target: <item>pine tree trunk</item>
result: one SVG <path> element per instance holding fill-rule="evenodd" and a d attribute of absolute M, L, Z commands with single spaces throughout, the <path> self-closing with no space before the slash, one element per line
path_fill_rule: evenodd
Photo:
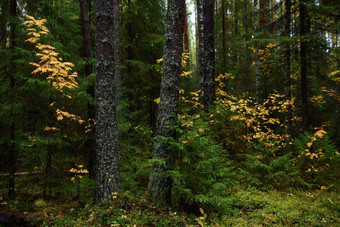
<path fill-rule="evenodd" d="M 185 0 L 168 0 L 168 7 L 166 21 L 166 27 L 165 42 L 163 62 L 163 71 L 161 83 L 159 110 L 157 122 L 157 128 L 154 149 L 152 158 L 163 160 L 165 164 L 154 163 L 148 186 L 149 196 L 150 201 L 161 206 L 166 206 L 170 205 L 171 199 L 171 181 L 169 177 L 165 176 L 171 151 L 169 147 L 168 140 L 175 137 L 175 130 L 171 127 L 174 125 L 178 110 L 178 105 L 180 82 L 181 64 L 181 60 L 183 48 L 184 12 L 184 8 Z"/>
<path fill-rule="evenodd" d="M 244 86 L 249 89 L 252 87 L 251 75 L 250 70 L 251 65 L 251 61 L 249 49 L 249 45 L 247 44 L 245 44 L 246 52 L 246 58 L 245 72 L 246 74 Z M 244 23 L 245 41 L 247 42 L 250 40 L 249 29 L 248 9 L 248 1 L 250 0 L 244 0 Z"/>
<path fill-rule="evenodd" d="M 285 20 L 284 35 L 286 39 L 284 57 L 284 64 L 285 86 L 285 96 L 286 100 L 291 100 L 291 68 L 291 62 L 290 64 L 291 52 L 290 41 L 287 40 L 290 38 L 291 28 L 291 0 L 285 0 L 285 5 L 286 11 L 284 16 Z M 285 141 L 288 143 L 290 142 L 290 138 L 292 131 L 292 121 L 291 123 L 292 115 L 292 111 L 290 107 L 290 105 L 285 116 L 286 128 L 286 134 L 290 137 Z"/>
<path fill-rule="evenodd" d="M 85 71 L 87 76 L 91 74 L 92 72 L 92 66 L 89 61 L 90 61 L 91 55 L 91 38 L 90 27 L 89 12 L 89 8 L 87 2 L 87 0 L 79 0 L 80 5 L 80 9 L 82 26 L 83 46 L 83 52 L 84 56 L 86 59 Z"/>
<path fill-rule="evenodd" d="M 17 170 L 17 151 L 15 145 L 15 135 L 16 127 L 15 122 L 13 119 L 10 125 L 10 139 L 11 143 L 9 147 L 9 162 L 10 170 L 9 183 L 8 194 L 10 198 L 14 198 L 15 192 L 15 173 Z M 15 21 L 17 14 L 17 4 L 16 0 L 10 0 L 10 9 L 9 7 L 11 19 L 10 28 L 10 34 L 9 47 L 11 51 L 13 51 L 16 44 L 15 39 L 15 35 L 16 35 L 15 31 L 16 27 Z M 10 83 L 11 93 L 14 90 L 16 81 L 15 82 L 14 74 L 14 70 L 11 70 L 10 79 Z M 14 116 L 14 108 L 13 110 L 14 101 L 12 101 L 11 111 L 13 116 Z M 10 95 L 11 100 L 13 100 L 13 94 Z"/>
<path fill-rule="evenodd" d="M 258 61 L 258 44 L 255 44 L 254 63 L 255 61 L 255 79 L 256 95 L 256 99 L 257 103 L 259 101 L 260 93 L 260 77 Z M 257 32 L 258 28 L 259 21 L 258 12 L 258 0 L 254 0 L 254 31 Z"/>
<path fill-rule="evenodd" d="M 82 26 L 83 46 L 83 53 L 86 60 L 85 69 L 85 73 L 88 77 L 92 72 L 92 65 L 90 61 L 92 55 L 91 40 L 90 20 L 89 17 L 89 6 L 87 0 L 79 0 Z M 87 142 L 89 150 L 89 175 L 91 178 L 95 178 L 96 161 L 95 148 L 95 129 L 93 129 L 90 134 Z M 88 103 L 88 118 L 95 119 L 95 106 Z M 95 97 L 94 86 L 89 86 L 87 89 L 87 93 L 94 99 Z"/>
<path fill-rule="evenodd" d="M 300 66 L 301 80 L 300 85 L 301 93 L 302 115 L 302 124 L 303 129 L 307 129 L 308 125 L 308 115 L 309 109 L 308 111 L 307 89 L 307 62 L 308 44 L 306 40 L 307 39 L 308 29 L 308 21 L 307 23 L 308 18 L 307 11 L 305 6 L 306 2 L 305 0 L 300 0 L 299 4 L 300 10 L 300 42 L 300 55 L 301 61 Z"/>
<path fill-rule="evenodd" d="M 214 6 L 213 1 L 209 0 L 197 0 L 198 29 L 199 43 L 199 77 L 201 81 L 201 89 L 203 92 L 203 105 L 207 108 L 214 103 L 216 97 L 215 92 L 215 58 L 214 35 L 214 17 L 213 19 L 214 11 Z"/>
<path fill-rule="evenodd" d="M 114 34 L 113 1 L 100 0 L 96 0 L 96 57 L 97 61 L 96 94 L 96 141 L 97 163 L 97 177 L 96 198 L 96 202 L 100 203 L 106 200 L 110 202 L 113 200 L 113 193 L 119 192 L 121 188 L 120 165 L 118 150 L 118 136 L 116 114 L 116 98 L 115 75 L 115 65 Z"/>
<path fill-rule="evenodd" d="M 1 47 L 2 49 L 6 49 L 7 39 L 7 25 L 8 15 L 9 9 L 8 11 L 9 5 L 9 1 L 7 0 L 3 0 L 1 7 L 1 11 L 0 22 L 1 20 L 0 27 L 0 31 Z"/>
<path fill-rule="evenodd" d="M 189 53 L 189 28 L 188 24 L 187 9 L 186 2 L 185 4 L 185 10 L 184 25 L 184 51 L 188 53 Z"/>
<path fill-rule="evenodd" d="M 225 73 L 226 69 L 226 63 L 227 65 L 226 58 L 226 26 L 225 22 L 226 18 L 225 13 L 226 13 L 225 0 L 222 0 L 221 4 L 222 18 L 221 17 L 222 23 L 222 65 L 223 63 L 222 69 L 222 73 Z"/>
<path fill-rule="evenodd" d="M 196 0 L 197 10 L 197 34 L 196 32 L 197 38 L 197 58 L 198 62 L 197 66 L 198 70 L 198 76 L 200 89 L 203 93 L 204 89 L 204 75 L 206 74 L 205 70 L 207 69 L 203 66 L 204 64 L 205 59 L 204 52 L 204 28 L 203 1 L 205 0 Z"/>

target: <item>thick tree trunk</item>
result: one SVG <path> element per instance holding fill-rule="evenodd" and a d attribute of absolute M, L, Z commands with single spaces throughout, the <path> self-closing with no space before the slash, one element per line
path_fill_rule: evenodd
<path fill-rule="evenodd" d="M 290 61 L 291 53 L 290 41 L 287 40 L 290 38 L 291 28 L 291 4 L 292 6 L 291 0 L 285 0 L 285 5 L 286 11 L 284 16 L 285 20 L 284 35 L 286 39 L 284 57 L 284 64 L 285 86 L 285 96 L 286 100 L 291 100 L 291 69 L 291 65 Z M 292 124 L 291 120 L 292 118 L 292 114 L 290 106 L 289 107 L 285 117 L 286 127 L 286 134 L 290 137 L 285 141 L 288 143 L 290 142 L 290 138 L 292 131 Z"/>
<path fill-rule="evenodd" d="M 10 125 L 10 140 L 11 142 L 9 146 L 9 162 L 10 170 L 8 194 L 10 198 L 14 198 L 15 190 L 15 175 L 14 175 L 17 170 L 17 152 L 15 144 L 15 135 L 16 127 L 15 122 L 12 118 L 12 121 Z M 17 4 L 16 0 L 10 0 L 10 14 L 12 21 L 11 19 L 10 28 L 10 34 L 9 47 L 11 51 L 13 51 L 16 44 L 15 39 L 15 35 L 16 35 L 15 31 L 16 27 L 15 21 L 17 14 Z M 15 86 L 14 70 L 11 70 L 10 79 L 10 84 L 11 92 L 13 93 Z M 11 94 L 10 98 L 11 98 L 13 105 L 14 103 L 13 98 L 14 100 L 13 94 Z M 11 110 L 11 111 L 14 116 L 14 110 L 12 105 Z"/>
<path fill-rule="evenodd" d="M 102 0 L 96 0 L 96 57 L 97 61 L 96 94 L 96 141 L 97 163 L 97 177 L 96 198 L 96 202 L 100 203 L 107 199 L 110 203 L 113 199 L 113 193 L 119 192 L 121 188 L 120 165 L 118 150 L 118 136 L 116 114 L 116 99 L 115 76 L 115 65 L 114 34 L 113 5 L 117 2 Z"/>
<path fill-rule="evenodd" d="M 300 85 L 301 93 L 302 115 L 302 125 L 303 129 L 307 129 L 309 118 L 308 120 L 309 112 L 308 108 L 307 89 L 307 59 L 308 49 L 307 34 L 309 33 L 308 22 L 307 23 L 308 17 L 306 7 L 306 1 L 304 0 L 300 0 L 299 5 L 300 9 L 300 55 L 301 61 L 300 66 L 301 80 Z"/>
<path fill-rule="evenodd" d="M 178 110 L 178 104 L 180 83 L 181 63 L 181 59 L 183 48 L 184 12 L 185 14 L 184 8 L 185 0 L 168 0 L 168 7 L 166 21 L 166 28 L 163 67 L 163 72 L 161 82 L 161 89 L 158 118 L 157 121 L 157 129 L 153 155 L 152 158 L 164 161 L 166 164 L 153 164 L 153 168 L 151 174 L 148 188 L 150 201 L 161 206 L 165 206 L 170 205 L 171 199 L 171 179 L 166 175 L 169 158 L 171 151 L 169 147 L 168 140 L 175 137 L 175 130 L 171 127 L 174 125 Z"/>
<path fill-rule="evenodd" d="M 83 45 L 83 52 L 84 56 L 86 59 L 85 71 L 87 76 L 91 74 L 92 72 L 92 66 L 89 61 L 90 61 L 91 55 L 91 35 L 90 26 L 89 13 L 89 9 L 88 5 L 87 0 L 79 0 L 80 6 L 81 19 L 82 25 Z"/>

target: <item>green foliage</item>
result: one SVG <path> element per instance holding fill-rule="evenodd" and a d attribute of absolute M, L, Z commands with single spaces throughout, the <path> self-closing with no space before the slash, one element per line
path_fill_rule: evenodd
<path fill-rule="evenodd" d="M 327 187 L 334 184 L 338 187 L 337 179 L 339 179 L 338 164 L 340 160 L 340 156 L 339 151 L 334 145 L 334 144 L 330 139 L 326 132 L 321 129 L 313 133 L 306 133 L 301 135 L 293 141 L 293 145 L 297 156 L 296 162 L 296 166 L 300 172 L 301 177 L 315 188 L 316 187 L 325 186 Z"/>

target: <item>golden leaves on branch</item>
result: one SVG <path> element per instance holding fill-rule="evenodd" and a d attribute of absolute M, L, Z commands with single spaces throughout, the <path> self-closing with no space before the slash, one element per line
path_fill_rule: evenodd
<path fill-rule="evenodd" d="M 38 20 L 31 16 L 26 15 L 27 20 L 23 24 L 27 25 L 28 36 L 29 38 L 25 41 L 31 43 L 35 45 L 37 52 L 36 56 L 39 57 L 39 62 L 31 62 L 30 64 L 36 68 L 32 72 L 32 74 L 39 74 L 46 75 L 46 80 L 65 97 L 70 99 L 73 97 L 69 94 L 65 94 L 65 88 L 71 90 L 79 86 L 76 80 L 78 76 L 76 72 L 70 72 L 73 70 L 74 64 L 70 62 L 63 62 L 62 58 L 59 57 L 59 54 L 56 50 L 56 48 L 50 45 L 40 43 L 41 35 L 47 35 L 49 32 L 48 28 L 44 25 L 47 21 L 44 19 Z M 78 122 L 80 124 L 84 123 L 80 116 L 77 116 L 68 112 L 57 108 L 56 111 L 57 117 L 57 121 L 60 121 L 66 118 L 72 121 Z M 59 129 L 54 127 L 50 127 L 46 126 L 44 131 L 58 131 Z M 54 108 L 55 102 L 50 104 L 50 108 Z"/>

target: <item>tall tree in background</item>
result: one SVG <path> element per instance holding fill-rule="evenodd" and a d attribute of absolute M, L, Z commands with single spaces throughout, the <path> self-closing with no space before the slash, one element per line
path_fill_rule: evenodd
<path fill-rule="evenodd" d="M 255 66 L 255 82 L 256 92 L 255 97 L 256 95 L 256 100 L 259 101 L 260 93 L 260 76 L 258 59 L 259 59 L 258 49 L 258 45 L 256 44 L 255 44 L 254 58 Z M 253 17 L 254 23 L 254 31 L 257 32 L 258 30 L 259 20 L 259 16 L 258 11 L 259 7 L 258 6 L 259 0 L 254 0 L 254 19 Z"/>
<path fill-rule="evenodd" d="M 12 198 L 14 197 L 15 189 L 15 177 L 14 175 L 17 170 L 17 152 L 15 144 L 15 137 L 16 125 L 14 120 L 12 117 L 10 125 L 10 133 L 9 156 L 9 165 L 10 169 L 9 186 L 8 195 Z M 10 8 L 9 6 L 11 20 L 10 21 L 9 46 L 10 51 L 14 51 L 14 48 L 16 44 L 15 42 L 15 38 L 16 34 L 15 32 L 16 26 L 15 21 L 17 14 L 17 1 L 15 0 L 10 0 Z M 14 67 L 11 67 L 10 74 L 10 85 L 11 91 L 13 91 L 15 87 L 15 83 L 16 83 L 14 76 Z M 11 112 L 13 117 L 15 115 L 14 111 L 14 107 L 15 106 L 11 105 Z M 13 95 L 15 94 L 11 92 L 10 99 L 13 100 Z"/>
<path fill-rule="evenodd" d="M 88 77 L 92 72 L 91 55 L 92 57 L 91 34 L 90 24 L 89 11 L 89 5 L 87 0 L 79 0 L 80 8 L 81 23 L 82 27 L 83 48 L 83 54 L 85 58 L 86 62 L 85 67 L 85 75 Z M 96 153 L 95 148 L 95 129 L 94 127 L 90 133 L 88 141 L 89 155 L 89 173 L 91 178 L 95 178 Z M 89 102 L 88 105 L 88 118 L 93 119 L 95 118 L 95 106 Z M 95 91 L 94 84 L 90 84 L 87 89 L 87 93 L 90 95 L 92 99 L 95 99 Z"/>
<path fill-rule="evenodd" d="M 291 32 L 291 4 L 292 6 L 291 0 L 285 0 L 285 5 L 286 11 L 284 15 L 284 32 L 283 32 L 285 40 L 284 63 L 285 86 L 285 96 L 286 100 L 291 100 L 291 78 L 290 73 L 291 75 L 291 62 L 290 57 L 291 59 L 291 50 L 290 45 L 291 45 L 289 40 Z M 291 109 L 288 109 L 285 121 L 286 121 L 286 134 L 290 136 L 292 131 L 292 124 L 291 120 L 292 116 Z"/>
<path fill-rule="evenodd" d="M 91 35 L 90 26 L 89 11 L 89 7 L 87 1 L 88 0 L 79 0 L 80 5 L 81 21 L 82 28 L 83 44 L 83 53 L 86 60 L 85 71 L 87 76 L 91 74 L 92 72 L 92 66 L 89 61 L 90 61 L 91 57 L 92 50 L 91 49 Z"/>
<path fill-rule="evenodd" d="M 214 102 L 216 97 L 215 92 L 215 58 L 214 35 L 214 5 L 213 1 L 207 0 L 197 0 L 197 6 L 198 28 L 198 44 L 199 73 L 199 77 L 201 81 L 201 89 L 203 93 L 203 103 L 206 108 Z"/>
<path fill-rule="evenodd" d="M 157 123 L 157 129 L 155 143 L 152 158 L 160 160 L 165 163 L 154 162 L 148 188 L 150 201 L 156 203 L 161 206 L 165 206 L 170 205 L 171 199 L 171 181 L 170 177 L 166 176 L 167 166 L 171 152 L 168 141 L 175 137 L 175 130 L 172 128 L 175 122 L 178 110 L 178 104 L 180 83 L 181 63 L 181 59 L 183 48 L 183 34 L 184 26 L 185 0 L 168 0 L 168 6 L 166 20 L 166 27 L 164 51 L 163 64 L 163 70 L 161 82 L 161 88 L 159 108 Z"/>
<path fill-rule="evenodd" d="M 310 28 L 310 21 L 306 7 L 307 0 L 300 0 L 299 2 L 300 24 L 300 56 L 301 60 L 300 65 L 301 80 L 300 85 L 301 93 L 302 115 L 302 119 L 303 129 L 307 129 L 309 123 L 308 117 L 309 115 L 307 93 L 307 62 L 308 48 L 307 35 L 309 34 Z"/>
<path fill-rule="evenodd" d="M 115 61 L 114 38 L 114 19 L 113 14 L 114 10 L 113 1 L 100 0 L 96 0 L 96 57 L 97 61 L 96 88 L 96 134 L 97 170 L 96 201 L 99 203 L 105 200 L 112 201 L 112 196 L 114 192 L 119 192 L 121 188 L 120 165 L 118 150 L 118 135 L 116 113 L 116 98 L 115 75 Z"/>

